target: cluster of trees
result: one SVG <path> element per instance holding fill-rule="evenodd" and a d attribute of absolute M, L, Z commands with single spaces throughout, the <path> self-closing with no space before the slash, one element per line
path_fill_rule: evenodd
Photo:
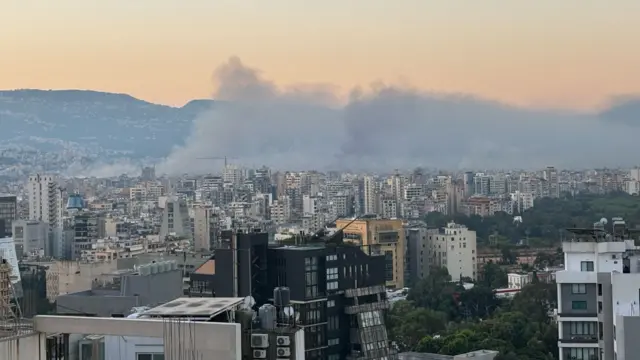
<path fill-rule="evenodd" d="M 390 336 L 401 351 L 412 351 L 454 355 L 482 349 L 496 350 L 500 352 L 498 360 L 557 360 L 557 328 L 550 315 L 556 307 L 557 297 L 555 284 L 540 283 L 536 281 L 525 288 L 511 300 L 496 298 L 494 291 L 484 282 L 477 283 L 473 288 L 466 290 L 461 284 L 452 282 L 446 269 L 434 269 L 431 274 L 411 289 L 406 300 L 396 302 L 389 313 L 387 322 Z"/>
<path fill-rule="evenodd" d="M 581 194 L 574 196 L 566 194 L 559 198 L 544 198 L 536 199 L 535 206 L 518 215 L 522 217 L 522 222 L 514 222 L 514 216 L 501 212 L 489 217 L 481 217 L 476 215 L 468 216 L 461 214 L 447 216 L 437 212 L 428 213 L 425 220 L 428 225 L 441 227 L 451 220 L 464 225 L 476 232 L 479 244 L 489 244 L 490 237 L 495 236 L 498 242 L 509 243 L 515 243 L 523 239 L 528 239 L 529 245 L 537 247 L 555 246 L 559 240 L 568 236 L 565 229 L 569 227 L 592 227 L 593 223 L 603 218 L 622 217 L 633 226 L 640 217 L 640 197 L 619 192 L 602 195 L 588 194 Z"/>

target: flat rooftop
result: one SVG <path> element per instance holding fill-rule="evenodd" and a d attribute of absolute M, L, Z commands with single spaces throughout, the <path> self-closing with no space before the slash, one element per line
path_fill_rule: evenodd
<path fill-rule="evenodd" d="M 220 297 L 216 298 L 179 298 L 166 303 L 162 305 L 143 312 L 141 315 L 155 317 L 208 317 L 215 316 L 225 311 L 229 310 L 242 303 L 244 299 L 240 297 L 236 298 L 229 298 Z"/>

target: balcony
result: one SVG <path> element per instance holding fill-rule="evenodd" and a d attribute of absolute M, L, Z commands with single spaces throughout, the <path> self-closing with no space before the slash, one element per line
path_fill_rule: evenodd
<path fill-rule="evenodd" d="M 597 318 L 598 314 L 595 312 L 591 313 L 577 312 L 572 312 L 570 313 L 559 313 L 557 314 L 558 318 Z M 571 320 L 574 321 L 576 320 Z"/>
<path fill-rule="evenodd" d="M 572 335 L 571 337 L 567 338 L 559 339 L 560 344 L 561 343 L 568 344 L 597 344 L 598 340 L 597 336 L 595 334 L 591 335 Z"/>

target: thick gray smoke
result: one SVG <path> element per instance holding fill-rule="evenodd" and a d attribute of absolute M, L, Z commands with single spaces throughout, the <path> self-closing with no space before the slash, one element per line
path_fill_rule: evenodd
<path fill-rule="evenodd" d="M 551 111 L 521 109 L 466 96 L 425 93 L 404 87 L 380 84 L 364 90 L 353 89 L 346 105 L 339 105 L 333 87 L 326 85 L 305 85 L 282 89 L 262 77 L 260 72 L 244 65 L 236 56 L 216 69 L 214 76 L 216 90 L 213 97 L 216 101 L 211 109 L 195 119 L 191 136 L 172 152 L 158 170 L 165 173 L 204 173 L 220 167 L 196 158 L 230 156 L 240 164 L 292 169 L 327 169 L 384 170 L 422 166 L 444 168 L 537 168 L 550 165 L 566 168 L 627 165 L 634 164 L 635 140 L 640 134 L 636 128 L 617 123 L 608 123 L 593 115 Z"/>

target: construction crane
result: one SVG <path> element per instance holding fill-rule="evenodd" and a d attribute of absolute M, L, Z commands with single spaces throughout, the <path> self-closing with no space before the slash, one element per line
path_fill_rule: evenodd
<path fill-rule="evenodd" d="M 227 167 L 228 163 L 228 159 L 236 159 L 232 157 L 223 156 L 225 157 L 200 157 L 196 159 L 201 160 L 224 160 L 225 169 Z"/>

